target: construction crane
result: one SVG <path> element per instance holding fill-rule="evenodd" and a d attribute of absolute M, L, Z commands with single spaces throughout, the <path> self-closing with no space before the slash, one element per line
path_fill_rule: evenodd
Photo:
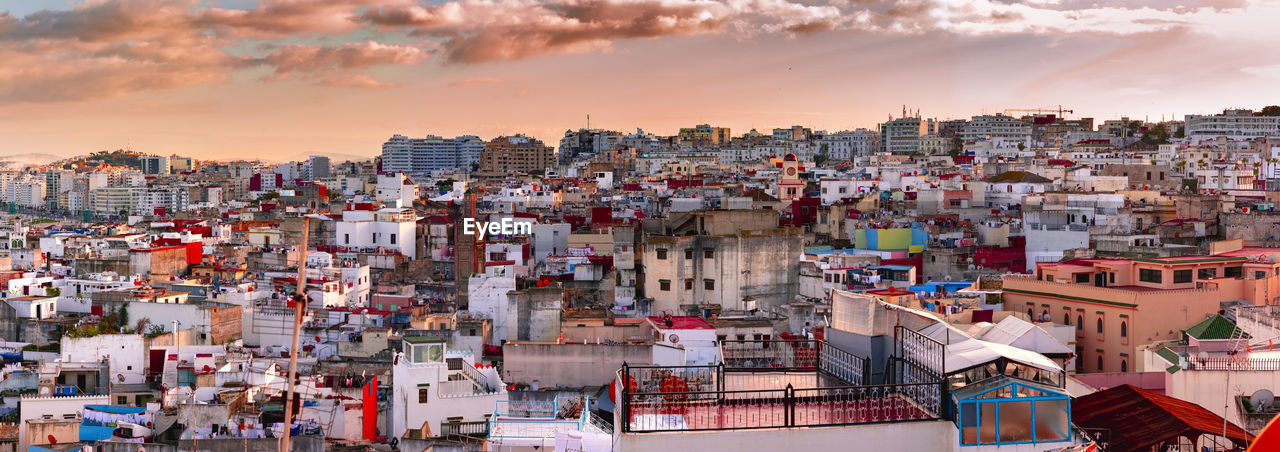
<path fill-rule="evenodd" d="M 1074 113 L 1074 111 L 1070 109 L 1066 109 L 1061 105 L 1038 108 L 1020 109 L 1008 109 L 1004 110 L 1005 114 L 1019 113 L 1030 114 L 1035 114 L 1056 113 L 1058 118 L 1063 118 L 1065 113 Z"/>

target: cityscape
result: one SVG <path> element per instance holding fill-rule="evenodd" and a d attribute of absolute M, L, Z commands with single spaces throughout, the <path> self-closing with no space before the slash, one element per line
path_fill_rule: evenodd
<path fill-rule="evenodd" d="M 1280 237 L 1280 101 L 1275 1 L 1113 2 L 941 0 L 590 0 L 0 0 L 0 286 L 0 452 L 321 452 L 555 452 L 867 450 L 945 452 L 1280 452 Z"/>

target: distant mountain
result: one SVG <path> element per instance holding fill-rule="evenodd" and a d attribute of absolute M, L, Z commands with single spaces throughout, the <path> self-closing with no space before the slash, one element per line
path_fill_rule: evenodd
<path fill-rule="evenodd" d="M 0 155 L 0 166 L 35 166 L 44 165 L 59 159 L 58 156 L 42 153 L 24 153 L 26 154 L 4 155 Z"/>

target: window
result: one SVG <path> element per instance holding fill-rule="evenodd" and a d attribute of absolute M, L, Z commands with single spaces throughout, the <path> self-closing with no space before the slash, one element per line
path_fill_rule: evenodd
<path fill-rule="evenodd" d="M 389 239 L 390 237 L 390 244 L 395 245 L 393 244 L 397 244 L 397 234 L 391 233 Z"/>
<path fill-rule="evenodd" d="M 1054 276 L 1052 275 L 1046 275 L 1046 281 L 1051 282 L 1055 281 L 1054 280 Z"/>
<path fill-rule="evenodd" d="M 715 284 L 714 280 L 710 279 L 704 279 L 704 289 L 707 290 L 714 290 L 715 288 Z"/>
<path fill-rule="evenodd" d="M 1223 277 L 1242 277 L 1242 267 L 1238 266 L 1236 267 L 1230 267 L 1224 268 Z"/>
<path fill-rule="evenodd" d="M 1265 271 L 1255 271 L 1254 278 L 1257 279 L 1265 279 L 1267 276 Z"/>
<path fill-rule="evenodd" d="M 1076 325 L 1078 331 L 1083 331 L 1083 319 L 1082 315 L 1078 315 L 1077 317 L 1077 321 Z"/>
<path fill-rule="evenodd" d="M 1139 280 L 1143 282 L 1156 283 L 1162 283 L 1162 270 L 1152 269 L 1139 269 Z"/>
<path fill-rule="evenodd" d="M 693 290 L 693 279 L 685 279 L 685 290 Z"/>
<path fill-rule="evenodd" d="M 659 284 L 661 292 L 662 291 L 670 291 L 671 285 L 671 284 L 670 280 L 659 280 Z"/>
<path fill-rule="evenodd" d="M 1127 337 L 1127 322 L 1123 321 L 1122 320 L 1120 327 L 1120 335 L 1123 339 Z"/>
<path fill-rule="evenodd" d="M 420 387 L 418 390 L 418 403 L 423 404 L 428 403 L 428 392 L 429 394 L 428 388 L 424 387 Z"/>
<path fill-rule="evenodd" d="M 1109 282 L 1110 284 L 1114 284 L 1115 282 L 1115 272 L 1111 272 L 1107 275 L 1109 275 Z"/>
<path fill-rule="evenodd" d="M 1126 360 L 1122 360 L 1121 363 L 1121 367 L 1120 365 L 1121 372 L 1127 372 L 1127 362 Z"/>
<path fill-rule="evenodd" d="M 693 249 L 686 249 L 684 255 L 685 253 L 685 260 L 689 260 L 693 259 L 694 253 Z"/>
<path fill-rule="evenodd" d="M 1197 270 L 1197 277 L 1200 279 L 1209 279 L 1217 277 L 1217 268 L 1201 268 Z"/>
<path fill-rule="evenodd" d="M 1090 274 L 1086 273 L 1075 274 L 1075 283 L 1088 283 L 1090 279 Z"/>
<path fill-rule="evenodd" d="M 1071 325 L 1070 320 L 1069 311 L 1068 313 L 1064 313 L 1063 320 L 1063 324 L 1066 325 Z"/>
<path fill-rule="evenodd" d="M 128 398 L 129 397 L 121 395 L 123 396 L 117 396 L 117 405 L 119 405 L 123 406 L 128 404 Z"/>
<path fill-rule="evenodd" d="M 1175 270 L 1173 273 L 1173 283 L 1189 283 L 1193 281 L 1193 271 L 1189 269 L 1185 270 Z"/>
<path fill-rule="evenodd" d="M 664 248 L 660 248 L 656 250 L 657 258 L 657 259 L 662 260 L 666 260 L 667 258 L 667 250 Z"/>
<path fill-rule="evenodd" d="M 344 235 L 344 243 L 346 244 L 350 244 L 350 235 L 351 234 L 347 233 L 345 234 Z"/>
<path fill-rule="evenodd" d="M 1097 363 L 1096 361 L 1097 366 L 1095 370 L 1097 372 L 1102 372 L 1103 370 L 1103 358 L 1100 353 L 1097 359 Z"/>
<path fill-rule="evenodd" d="M 704 259 L 713 259 L 714 257 L 714 249 L 712 248 L 704 248 L 703 251 L 703 255 Z"/>
<path fill-rule="evenodd" d="M 1097 325 L 1097 331 L 1098 335 L 1103 333 L 1103 320 L 1102 318 L 1098 318 L 1096 325 Z"/>

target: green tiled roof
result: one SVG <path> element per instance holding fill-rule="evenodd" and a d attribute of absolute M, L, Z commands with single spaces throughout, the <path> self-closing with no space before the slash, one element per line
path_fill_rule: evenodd
<path fill-rule="evenodd" d="M 1220 340 L 1244 338 L 1250 338 L 1248 334 L 1242 331 L 1236 332 L 1236 325 L 1221 315 L 1215 315 L 1187 329 L 1185 332 L 1188 336 L 1201 340 Z"/>
<path fill-rule="evenodd" d="M 1170 364 L 1176 366 L 1180 363 L 1180 357 L 1173 351 L 1166 347 L 1162 347 L 1155 352 L 1158 356 L 1166 361 Z"/>

